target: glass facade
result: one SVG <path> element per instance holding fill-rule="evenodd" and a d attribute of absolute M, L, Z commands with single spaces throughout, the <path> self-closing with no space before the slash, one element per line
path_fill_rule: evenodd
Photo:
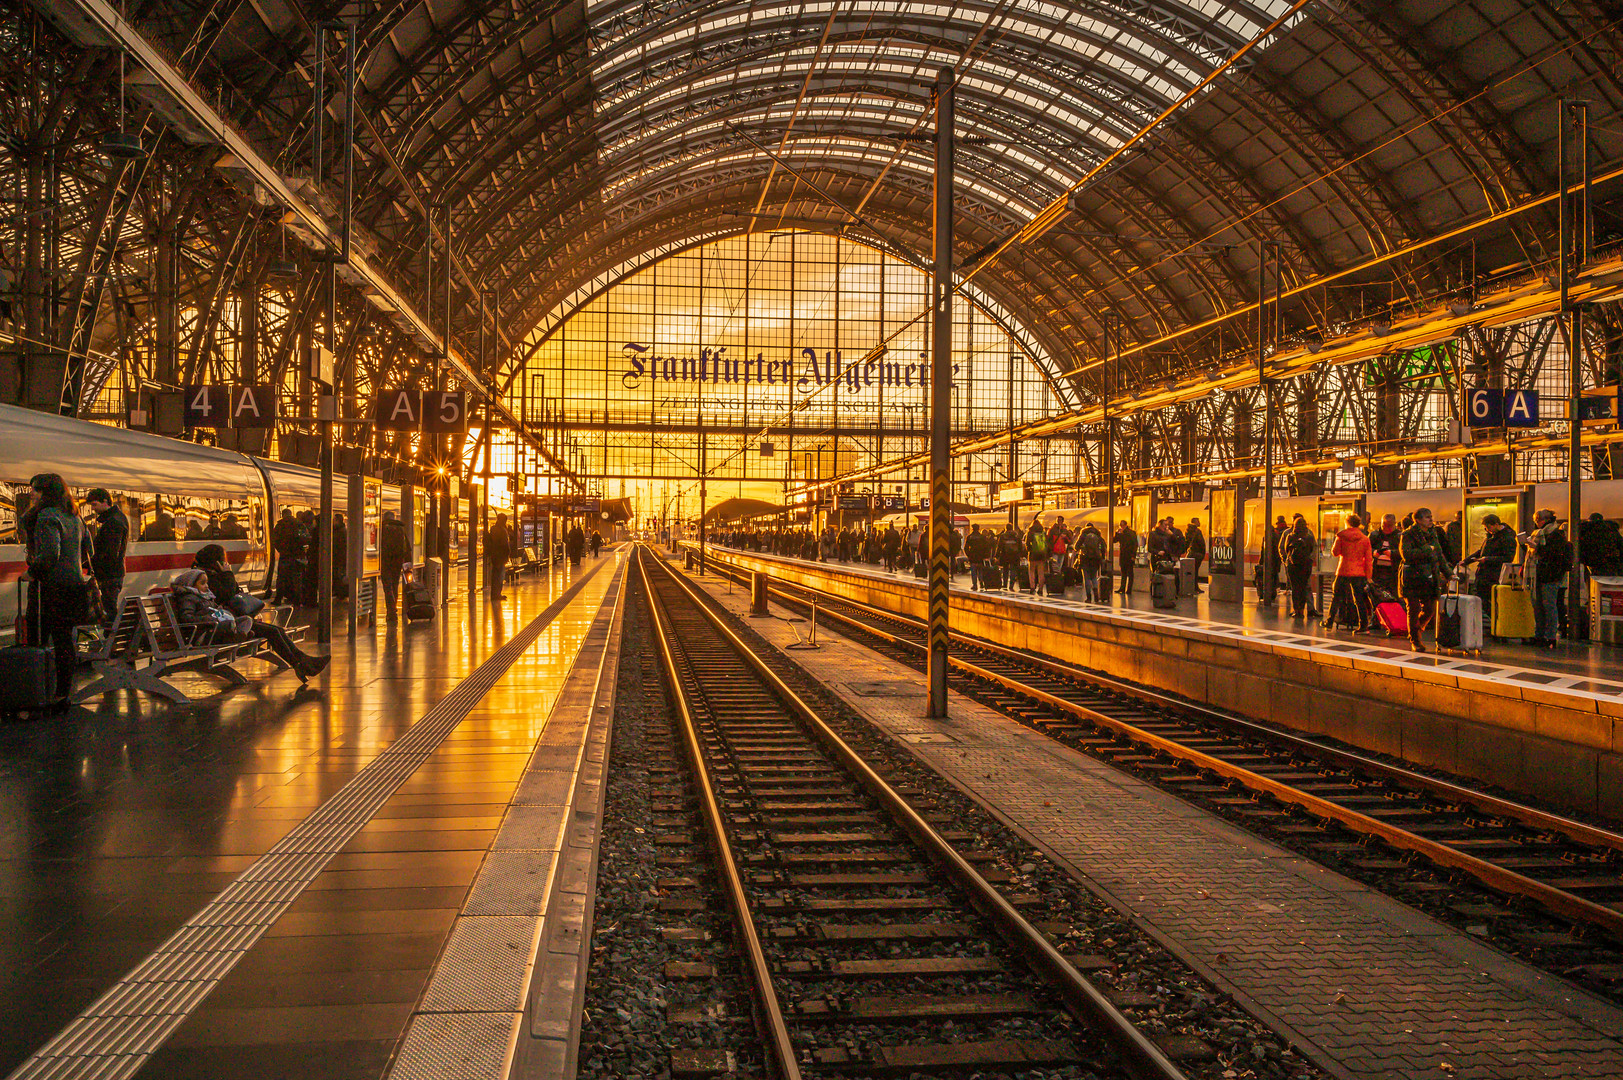
<path fill-rule="evenodd" d="M 713 501 L 736 495 L 781 503 L 785 482 L 832 474 L 924 449 L 929 370 L 927 276 L 913 265 L 858 243 L 822 234 L 774 231 L 716 241 L 673 254 L 614 283 L 553 327 L 509 390 L 509 405 L 561 441 L 560 455 L 603 481 L 605 497 L 632 496 L 641 516 L 680 498 L 686 514 L 697 512 L 696 478 L 703 465 Z M 953 416 L 954 436 L 994 430 L 1068 408 L 1049 376 L 1056 368 L 989 300 L 973 295 L 955 302 Z M 1007 452 L 955 464 L 954 481 L 971 483 L 960 500 L 988 503 L 989 485 L 1007 477 Z M 1022 446 L 1015 475 L 1035 481 L 1047 466 L 1046 446 Z M 912 479 L 914 495 L 923 494 L 923 476 L 885 478 L 887 493 Z M 512 451 L 497 450 L 496 472 L 508 471 Z"/>

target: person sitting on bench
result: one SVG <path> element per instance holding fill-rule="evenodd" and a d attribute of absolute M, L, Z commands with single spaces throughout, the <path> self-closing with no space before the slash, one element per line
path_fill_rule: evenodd
<path fill-rule="evenodd" d="M 283 627 L 242 616 L 237 616 L 220 605 L 212 586 L 217 576 L 221 588 L 228 595 L 239 593 L 233 573 L 225 566 L 223 549 L 216 545 L 208 545 L 194 557 L 194 567 L 179 574 L 171 583 L 173 594 L 172 601 L 177 621 L 184 625 L 211 625 L 217 627 L 216 634 L 226 640 L 240 641 L 252 637 L 263 639 L 275 654 L 297 673 L 302 683 L 324 670 L 330 663 L 330 656 L 312 656 L 301 651 Z"/>

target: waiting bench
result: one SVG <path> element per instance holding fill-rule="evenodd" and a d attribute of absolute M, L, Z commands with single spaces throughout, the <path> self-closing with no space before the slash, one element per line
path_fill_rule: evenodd
<path fill-rule="evenodd" d="M 90 663 L 97 678 L 72 695 L 75 703 L 122 688 L 143 691 L 183 705 L 192 703 L 189 697 L 165 678 L 172 673 L 185 672 L 218 675 L 234 685 L 244 685 L 249 680 L 233 666 L 237 661 L 250 658 L 266 660 L 279 672 L 289 667 L 263 639 L 252 637 L 242 641 L 215 641 L 218 628 L 211 625 L 187 625 L 179 623 L 167 591 L 124 598 L 111 627 L 105 633 L 91 634 L 79 644 L 80 658 Z M 295 642 L 303 638 L 307 628 L 289 625 L 293 610 L 289 605 L 266 609 Z"/>

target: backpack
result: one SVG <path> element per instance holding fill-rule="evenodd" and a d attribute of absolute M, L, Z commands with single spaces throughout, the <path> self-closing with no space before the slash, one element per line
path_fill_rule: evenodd
<path fill-rule="evenodd" d="M 1557 576 L 1568 573 L 1572 567 L 1572 549 L 1565 533 L 1558 530 L 1550 535 L 1538 553 L 1537 568 L 1540 582 L 1552 580 Z"/>
<path fill-rule="evenodd" d="M 1102 536 L 1096 531 L 1084 531 L 1080 539 L 1080 550 L 1084 558 L 1088 561 L 1102 561 L 1104 556 L 1104 544 Z"/>
<path fill-rule="evenodd" d="M 1044 533 L 1039 531 L 1033 533 L 1029 541 L 1029 551 L 1032 558 L 1043 559 L 1049 555 L 1048 539 Z"/>
<path fill-rule="evenodd" d="M 999 547 L 1000 552 L 1010 563 L 1017 562 L 1020 558 L 1022 553 L 1018 537 L 1007 533 L 1002 535 Z"/>

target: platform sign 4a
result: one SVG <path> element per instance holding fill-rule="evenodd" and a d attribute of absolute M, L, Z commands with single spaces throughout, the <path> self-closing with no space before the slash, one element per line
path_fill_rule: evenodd
<path fill-rule="evenodd" d="M 185 426 L 197 428 L 269 428 L 275 426 L 278 413 L 278 395 L 274 387 L 265 385 L 209 384 L 192 384 L 184 387 L 181 396 Z"/>

